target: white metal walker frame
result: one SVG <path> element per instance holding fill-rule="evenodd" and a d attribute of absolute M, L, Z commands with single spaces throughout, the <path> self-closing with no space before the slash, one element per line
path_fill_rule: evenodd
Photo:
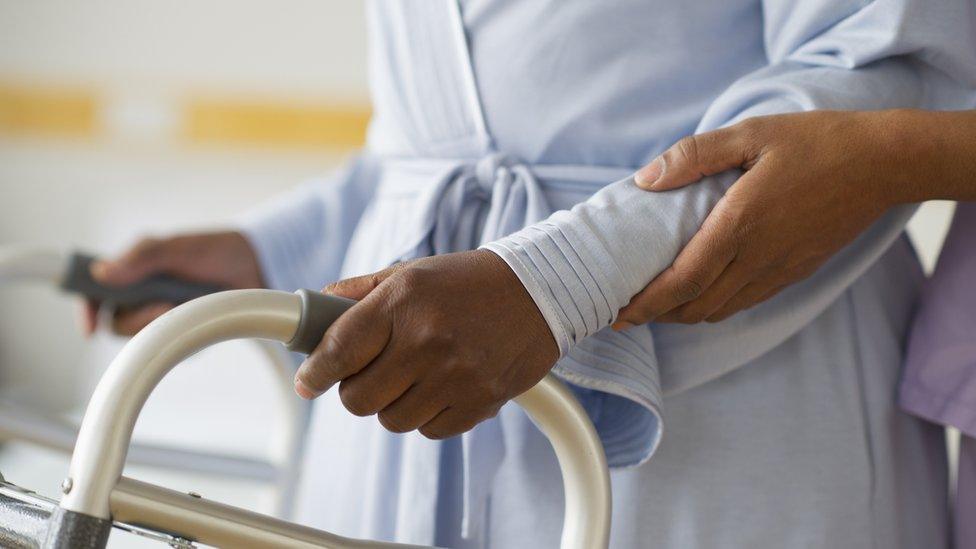
<path fill-rule="evenodd" d="M 322 314 L 322 305 L 336 309 L 335 300 L 343 300 L 304 290 L 294 294 L 268 290 L 237 290 L 216 293 L 184 303 L 158 318 L 128 342 L 103 375 L 89 403 L 77 437 L 62 500 L 56 509 L 46 511 L 37 506 L 17 507 L 28 499 L 0 478 L 0 511 L 24 511 L 33 518 L 23 529 L 31 539 L 44 536 L 39 546 L 54 549 L 104 549 L 113 522 L 123 528 L 167 535 L 180 547 L 196 542 L 219 547 L 238 548 L 280 547 L 297 548 L 325 547 L 339 549 L 410 547 L 401 544 L 351 539 L 131 479 L 122 476 L 136 419 L 151 392 L 169 371 L 188 356 L 219 342 L 248 337 L 287 343 L 291 349 L 308 352 L 310 336 L 316 343 L 338 313 Z M 562 549 L 601 549 L 608 545 L 611 513 L 610 477 L 602 445 L 589 418 L 570 390 L 551 374 L 514 400 L 523 407 L 553 446 L 562 473 L 565 497 Z M 19 277 L 50 278 L 58 258 L 37 256 L 33 262 L 23 261 Z"/>
<path fill-rule="evenodd" d="M 274 487 L 273 514 L 281 518 L 289 518 L 292 512 L 305 429 L 307 428 L 309 405 L 293 397 L 293 379 L 296 367 L 293 357 L 279 344 L 258 340 L 254 344 L 272 370 L 277 398 L 285 413 L 279 429 L 283 436 L 277 437 L 265 460 L 223 453 L 200 451 L 152 444 L 134 443 L 129 447 L 127 462 L 161 468 L 182 470 L 221 477 L 271 483 Z M 69 454 L 73 451 L 79 428 L 67 419 L 44 414 L 0 396 L 0 441 L 7 440 L 24 442 Z M 68 255 L 51 249 L 27 247 L 0 247 L 0 287 L 22 284 L 38 284 L 56 288 L 60 285 Z"/>

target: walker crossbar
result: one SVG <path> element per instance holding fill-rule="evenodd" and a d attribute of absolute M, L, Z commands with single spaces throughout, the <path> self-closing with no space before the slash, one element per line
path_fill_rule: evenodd
<path fill-rule="evenodd" d="M 191 301 L 161 316 L 129 342 L 108 368 L 92 397 L 82 423 L 59 508 L 51 516 L 45 546 L 60 549 L 103 549 L 113 519 L 121 519 L 139 526 L 212 545 L 230 547 L 331 547 L 339 549 L 403 546 L 345 538 L 122 478 L 121 474 L 135 421 L 149 394 L 167 372 L 186 357 L 216 342 L 239 338 L 263 338 L 289 343 L 292 349 L 309 352 L 335 318 L 354 303 L 347 300 L 304 290 L 295 294 L 266 290 L 240 290 L 217 293 Z M 551 375 L 516 399 L 551 441 L 564 476 L 565 510 L 561 548 L 588 549 L 607 547 L 610 521 L 610 492 L 609 475 L 603 450 L 591 421 L 568 388 Z"/>

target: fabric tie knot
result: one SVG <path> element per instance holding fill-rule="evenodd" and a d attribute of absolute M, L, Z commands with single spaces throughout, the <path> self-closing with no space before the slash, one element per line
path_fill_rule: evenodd
<path fill-rule="evenodd" d="M 444 176 L 428 203 L 430 210 L 423 215 L 426 225 L 422 232 L 422 239 L 402 256 L 402 260 L 474 249 L 487 242 L 495 240 L 545 218 L 551 213 L 539 183 L 529 167 L 523 162 L 509 155 L 494 153 L 476 160 L 460 164 Z"/>
<path fill-rule="evenodd" d="M 481 192 L 487 197 L 491 197 L 497 186 L 511 185 L 514 179 L 511 166 L 526 166 L 522 162 L 509 155 L 498 153 L 493 153 L 479 159 L 474 165 L 475 180 Z"/>

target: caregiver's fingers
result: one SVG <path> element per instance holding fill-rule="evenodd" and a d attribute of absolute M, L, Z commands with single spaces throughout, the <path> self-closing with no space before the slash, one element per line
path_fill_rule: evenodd
<path fill-rule="evenodd" d="M 743 288 L 753 280 L 756 275 L 754 267 L 737 260 L 730 263 L 720 277 L 699 297 L 658 317 L 655 322 L 672 322 L 690 324 L 702 322 L 721 308 Z"/>
<path fill-rule="evenodd" d="M 742 311 L 750 309 L 778 294 L 785 286 L 768 280 L 758 280 L 749 283 L 730 299 L 719 309 L 706 319 L 707 322 L 720 322 Z"/>
<path fill-rule="evenodd" d="M 648 286 L 634 297 L 628 305 L 621 310 L 617 320 L 613 325 L 614 329 L 625 329 L 631 326 L 648 322 L 682 305 L 700 297 L 725 270 L 735 257 L 738 249 L 737 232 L 733 217 L 726 212 L 725 200 L 721 200 L 708 216 L 699 230 L 679 254 L 672 265 L 659 274 Z"/>
<path fill-rule="evenodd" d="M 117 310 L 113 316 L 112 323 L 112 329 L 117 334 L 127 336 L 133 336 L 154 320 L 172 309 L 174 305 L 169 303 L 157 302 L 131 309 L 123 309 Z"/>
<path fill-rule="evenodd" d="M 427 438 L 437 440 L 448 438 L 462 434 L 471 430 L 481 422 L 496 416 L 500 407 L 494 407 L 474 409 L 464 409 L 452 407 L 442 411 L 433 419 L 419 428 L 419 432 Z"/>
<path fill-rule="evenodd" d="M 700 180 L 704 176 L 713 175 L 727 170 L 751 165 L 758 155 L 758 149 L 750 137 L 756 124 L 753 119 L 733 126 L 682 138 L 663 153 L 638 171 L 635 175 L 635 183 L 644 190 L 663 191 L 675 189 Z"/>
<path fill-rule="evenodd" d="M 392 328 L 390 317 L 383 304 L 383 296 L 378 292 L 367 296 L 339 317 L 328 329 L 316 348 L 301 365 L 295 377 L 295 392 L 304 399 L 312 399 L 325 392 L 335 384 L 360 371 L 383 352 L 389 340 Z"/>
<path fill-rule="evenodd" d="M 377 417 L 381 425 L 386 429 L 395 433 L 404 433 L 415 430 L 429 422 L 448 406 L 442 388 L 435 387 L 432 382 L 414 384 L 402 395 L 379 413 Z"/>

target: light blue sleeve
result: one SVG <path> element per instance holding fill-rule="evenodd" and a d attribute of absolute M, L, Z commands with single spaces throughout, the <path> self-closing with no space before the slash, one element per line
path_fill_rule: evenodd
<path fill-rule="evenodd" d="M 343 259 L 353 232 L 371 196 L 375 182 L 372 164 L 364 157 L 357 157 L 331 177 L 310 181 L 245 214 L 239 221 L 239 228 L 254 248 L 268 288 L 290 291 L 303 288 L 318 289 L 339 278 Z"/>
<path fill-rule="evenodd" d="M 738 80 L 711 104 L 698 127 L 702 132 L 757 115 L 817 109 L 870 109 L 912 107 L 951 108 L 969 99 L 974 71 L 973 4 L 964 0 L 941 1 L 937 7 L 922 1 L 900 0 L 804 2 L 769 0 L 763 4 L 768 65 Z M 672 262 L 738 173 L 731 172 L 703 179 L 699 184 L 665 193 L 641 192 L 630 179 L 613 183 L 582 204 L 485 246 L 501 256 L 517 274 L 543 313 L 564 355 L 585 339 L 606 328 L 629 299 Z M 806 282 L 789 289 L 772 301 L 721 323 L 704 326 L 655 326 L 656 355 L 664 393 L 675 393 L 712 379 L 753 359 L 800 330 L 872 264 L 898 236 L 914 209 L 902 208 L 891 212 Z M 579 378 L 594 375 L 580 371 Z"/>

